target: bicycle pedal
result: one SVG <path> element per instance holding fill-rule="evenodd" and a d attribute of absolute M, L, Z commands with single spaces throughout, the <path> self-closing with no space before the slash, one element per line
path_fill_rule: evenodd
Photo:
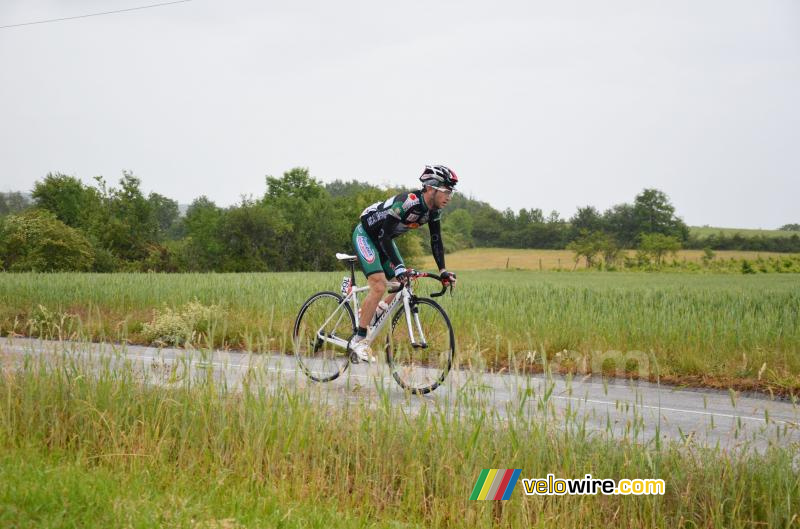
<path fill-rule="evenodd" d="M 428 345 L 427 343 L 420 343 L 412 342 L 412 348 L 419 349 L 425 349 L 429 346 Z"/>

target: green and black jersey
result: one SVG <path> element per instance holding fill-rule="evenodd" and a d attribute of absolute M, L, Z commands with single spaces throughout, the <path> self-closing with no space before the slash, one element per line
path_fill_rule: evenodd
<path fill-rule="evenodd" d="M 361 225 L 364 231 L 376 245 L 382 258 L 387 258 L 393 268 L 403 264 L 402 259 L 391 240 L 411 229 L 415 229 L 424 224 L 429 224 L 432 251 L 434 259 L 439 269 L 445 269 L 444 256 L 444 248 L 441 236 L 441 211 L 437 209 L 432 210 L 428 208 L 422 196 L 422 191 L 415 191 L 396 195 L 382 202 L 378 202 L 367 207 L 361 214 Z"/>

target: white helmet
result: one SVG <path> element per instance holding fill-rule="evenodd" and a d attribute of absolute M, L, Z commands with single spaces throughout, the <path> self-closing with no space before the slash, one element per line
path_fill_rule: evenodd
<path fill-rule="evenodd" d="M 436 187 L 442 186 L 452 190 L 458 182 L 458 178 L 455 172 L 443 165 L 427 165 L 419 179 L 423 184 Z"/>

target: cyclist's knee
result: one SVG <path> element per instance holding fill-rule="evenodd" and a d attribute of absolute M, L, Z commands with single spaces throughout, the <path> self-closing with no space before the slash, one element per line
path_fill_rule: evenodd
<path fill-rule="evenodd" d="M 369 276 L 368 281 L 369 286 L 372 292 L 383 294 L 386 290 L 387 280 L 385 274 L 376 273 Z"/>

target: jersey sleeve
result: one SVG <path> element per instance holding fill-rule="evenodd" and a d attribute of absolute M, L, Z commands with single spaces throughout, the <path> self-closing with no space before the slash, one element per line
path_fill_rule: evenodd
<path fill-rule="evenodd" d="M 429 223 L 430 237 L 432 254 L 439 270 L 445 269 L 445 252 L 441 232 L 441 217 L 440 212 L 437 211 L 432 217 Z"/>

